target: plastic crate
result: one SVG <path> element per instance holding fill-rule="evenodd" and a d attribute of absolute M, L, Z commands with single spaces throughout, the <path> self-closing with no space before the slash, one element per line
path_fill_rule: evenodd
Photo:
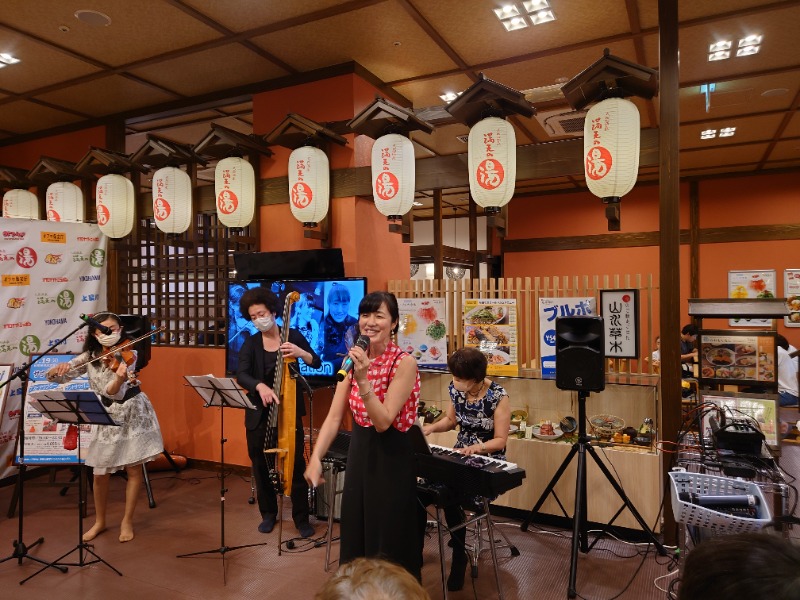
<path fill-rule="evenodd" d="M 732 534 L 758 531 L 771 522 L 771 515 L 762 492 L 756 483 L 738 479 L 688 472 L 681 468 L 670 471 L 672 507 L 676 522 L 710 529 L 718 533 Z M 679 494 L 684 492 L 702 495 L 754 495 L 758 500 L 755 518 L 729 514 L 681 500 Z"/>

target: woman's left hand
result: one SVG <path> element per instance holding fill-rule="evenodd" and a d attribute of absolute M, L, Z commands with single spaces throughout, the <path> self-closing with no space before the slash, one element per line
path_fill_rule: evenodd
<path fill-rule="evenodd" d="M 472 445 L 458 449 L 458 451 L 466 456 L 477 454 L 481 453 L 481 449 L 479 445 Z"/>

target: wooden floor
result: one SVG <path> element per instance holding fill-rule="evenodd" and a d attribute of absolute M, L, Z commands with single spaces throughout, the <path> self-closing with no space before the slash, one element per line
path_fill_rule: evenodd
<path fill-rule="evenodd" d="M 177 473 L 169 471 L 151 474 L 156 507 L 151 509 L 143 492 L 137 512 L 133 542 L 118 543 L 118 525 L 124 503 L 124 479 L 112 477 L 109 502 L 111 528 L 96 539 L 91 549 L 110 566 L 100 562 L 86 566 L 70 566 L 66 575 L 50 567 L 20 586 L 20 581 L 36 572 L 42 565 L 28 558 L 7 560 L 0 565 L 0 597 L 30 600 L 60 598 L 102 599 L 153 598 L 195 599 L 222 598 L 252 598 L 311 599 L 329 575 L 324 571 L 326 523 L 312 519 L 319 537 L 313 541 L 295 540 L 296 547 L 278 555 L 278 531 L 261 535 L 256 528 L 260 520 L 256 506 L 249 504 L 250 482 L 237 475 L 226 476 L 225 546 L 259 544 L 222 553 L 220 483 L 217 473 L 190 469 Z M 580 554 L 577 563 L 577 590 L 580 597 L 595 599 L 625 598 L 638 600 L 663 599 L 675 568 L 668 557 L 659 556 L 645 545 L 634 545 L 605 538 L 586 555 Z M 518 521 L 498 518 L 499 526 L 521 553 L 512 558 L 508 550 L 500 550 L 500 579 L 505 599 L 566 598 L 570 563 L 571 532 L 532 526 L 524 533 Z M 78 545 L 77 488 L 70 488 L 63 497 L 59 487 L 26 486 L 23 541 L 29 545 L 42 536 L 45 541 L 31 550 L 31 555 L 46 560 L 54 560 Z M 447 594 L 452 600 L 498 598 L 488 550 L 481 557 L 476 580 L 468 576 L 464 591 Z M 434 530 L 426 541 L 422 582 L 434 600 L 442 597 L 437 536 Z M 13 488 L 0 487 L 0 559 L 11 555 L 20 520 L 5 518 Z M 792 477 L 800 473 L 800 445 L 786 444 L 782 464 Z M 283 541 L 295 536 L 288 498 L 284 508 Z M 176 558 L 180 554 L 212 550 L 195 558 Z M 77 563 L 81 560 L 77 550 L 65 558 L 65 562 Z M 92 502 L 83 527 L 88 528 L 93 522 Z M 338 545 L 333 542 L 332 557 L 338 556 Z M 66 481 L 68 470 L 59 475 Z M 790 535 L 799 535 L 796 527 Z"/>

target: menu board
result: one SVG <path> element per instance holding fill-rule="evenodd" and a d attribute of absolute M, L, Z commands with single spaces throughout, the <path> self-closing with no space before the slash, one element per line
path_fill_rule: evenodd
<path fill-rule="evenodd" d="M 517 349 L 517 307 L 515 299 L 465 299 L 464 304 L 464 342 L 466 346 L 476 347 L 488 357 L 488 375 L 517 375 L 519 371 Z"/>
<path fill-rule="evenodd" d="M 784 323 L 786 327 L 800 327 L 800 269 L 786 269 L 784 272 L 784 291 L 787 307 L 790 313 L 788 317 L 784 317 Z"/>
<path fill-rule="evenodd" d="M 702 381 L 722 384 L 764 384 L 775 386 L 777 379 L 777 346 L 774 332 L 746 332 L 702 330 L 699 335 L 700 378 Z"/>
<path fill-rule="evenodd" d="M 398 304 L 400 318 L 397 339 L 399 347 L 416 358 L 420 367 L 444 368 L 447 363 L 447 339 L 445 299 L 441 298 L 398 298 Z"/>
<path fill-rule="evenodd" d="M 734 270 L 728 272 L 728 297 L 733 298 L 748 299 L 776 298 L 776 270 Z M 731 327 L 770 327 L 772 319 L 744 319 L 737 318 L 728 320 Z"/>

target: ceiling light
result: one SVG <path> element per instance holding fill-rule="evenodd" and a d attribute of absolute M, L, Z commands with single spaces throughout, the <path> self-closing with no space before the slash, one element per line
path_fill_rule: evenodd
<path fill-rule="evenodd" d="M 761 44 L 762 39 L 762 35 L 750 35 L 746 37 L 739 40 L 738 45 L 739 48 L 742 48 L 746 46 L 757 46 Z"/>
<path fill-rule="evenodd" d="M 513 17 L 515 18 L 501 21 L 508 32 L 517 30 L 528 27 L 527 23 L 524 18 L 520 17 Z"/>
<path fill-rule="evenodd" d="M 739 57 L 750 56 L 758 53 L 761 47 L 757 45 L 749 45 L 742 47 L 738 48 L 736 52 L 736 56 Z"/>
<path fill-rule="evenodd" d="M 423 206 L 423 203 L 418 201 L 414 201 L 412 206 L 419 207 Z"/>
<path fill-rule="evenodd" d="M 15 64 L 20 62 L 20 60 L 12 55 L 7 53 L 0 53 L 0 68 L 4 67 L 3 66 Z"/>
<path fill-rule="evenodd" d="M 736 127 L 727 127 L 725 128 L 721 128 L 719 134 L 719 138 L 726 137 L 730 137 L 734 135 L 735 133 Z"/>
<path fill-rule="evenodd" d="M 709 53 L 708 58 L 709 62 L 713 61 L 717 61 L 727 59 L 730 57 L 730 51 L 724 50 L 725 51 L 720 51 Z"/>
<path fill-rule="evenodd" d="M 536 12 L 549 7 L 549 2 L 546 0 L 527 0 L 522 3 L 526 11 L 530 13 Z"/>
<path fill-rule="evenodd" d="M 555 16 L 552 10 L 543 10 L 536 13 L 529 15 L 534 25 L 550 22 L 555 20 Z"/>
<path fill-rule="evenodd" d="M 790 91 L 786 88 L 776 88 L 767 90 L 761 93 L 761 97 L 771 97 L 783 95 Z"/>
<path fill-rule="evenodd" d="M 709 47 L 709 54 L 714 53 L 720 51 L 726 50 L 730 50 L 732 46 L 732 41 L 728 40 L 724 40 L 711 44 Z"/>
<path fill-rule="evenodd" d="M 446 93 L 439 96 L 444 102 L 451 102 L 457 98 L 460 94 L 461 93 L 457 93 L 450 91 L 446 92 Z"/>
<path fill-rule="evenodd" d="M 513 17 L 519 16 L 520 14 L 519 10 L 516 5 L 512 4 L 508 4 L 500 8 L 493 9 L 495 14 L 499 20 L 507 19 Z"/>
<path fill-rule="evenodd" d="M 700 136 L 701 140 L 707 139 L 711 139 L 715 137 L 716 137 L 717 131 L 716 129 L 708 129 L 710 130 L 705 130 L 701 132 Z"/>

